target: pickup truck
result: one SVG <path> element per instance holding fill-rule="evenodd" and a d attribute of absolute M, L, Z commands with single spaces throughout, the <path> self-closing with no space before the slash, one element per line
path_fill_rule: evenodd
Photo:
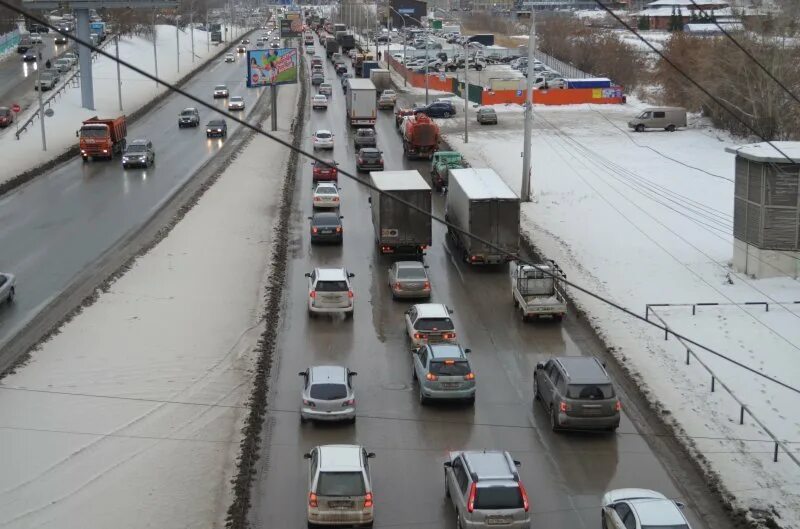
<path fill-rule="evenodd" d="M 512 270 L 511 282 L 514 304 L 520 311 L 521 320 L 526 321 L 535 317 L 548 316 L 560 321 L 566 314 L 567 310 L 566 292 L 564 282 L 566 276 L 557 264 L 549 259 L 546 263 L 534 265 L 517 264 Z"/>

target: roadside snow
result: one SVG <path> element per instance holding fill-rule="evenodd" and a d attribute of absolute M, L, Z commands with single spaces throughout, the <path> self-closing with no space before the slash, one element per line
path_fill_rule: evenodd
<path fill-rule="evenodd" d="M 30 362 L 0 385 L 0 528 L 137 529 L 144 527 L 223 527 L 251 382 L 256 344 L 262 330 L 262 299 L 273 235 L 273 223 L 288 152 L 267 139 L 255 138 L 171 233 L 53 338 L 34 353 Z M 297 89 L 289 87 L 278 94 L 283 108 L 296 106 Z M 282 120 L 280 128 L 287 137 L 288 125 Z M 271 170 L 264 171 L 266 159 Z"/>
<path fill-rule="evenodd" d="M 55 98 L 51 106 L 55 113 L 46 123 L 47 152 L 42 150 L 40 124 L 37 118 L 17 141 L 12 128 L 7 129 L 5 134 L 0 135 L 0 153 L 8 153 L 0 170 L 0 183 L 56 157 L 76 144 L 75 132 L 82 121 L 96 115 L 103 116 L 116 116 L 120 114 L 118 101 L 116 63 L 112 60 L 100 55 L 93 65 L 95 110 L 82 109 L 80 87 L 69 87 L 64 94 Z M 180 73 L 177 66 L 175 26 L 158 25 L 157 29 L 158 61 L 158 76 L 168 82 L 174 82 L 186 75 L 191 71 L 204 65 L 207 59 L 220 51 L 221 47 L 207 44 L 206 39 L 207 32 L 194 30 L 195 58 L 192 62 L 191 31 L 180 32 Z M 123 89 L 123 108 L 125 114 L 130 114 L 166 90 L 161 86 L 156 86 L 155 82 L 122 67 L 120 72 Z M 119 49 L 120 58 L 150 73 L 154 73 L 153 41 L 137 36 L 120 38 Z M 21 124 L 37 110 L 38 106 L 33 106 L 16 118 Z M 112 42 L 103 49 L 110 53 L 116 53 Z M 246 30 L 235 27 L 235 35 L 241 35 Z M 50 92 L 45 92 L 43 97 L 48 97 Z"/>
<path fill-rule="evenodd" d="M 656 313 L 675 329 L 763 373 L 794 385 L 800 380 L 800 305 L 779 305 L 800 300 L 800 282 L 792 278 L 756 280 L 733 273 L 731 268 L 734 156 L 724 151 L 738 142 L 690 117 L 690 128 L 673 134 L 662 132 L 631 134 L 625 123 L 642 106 L 634 101 L 632 105 L 534 107 L 533 184 L 536 200 L 522 207 L 522 228 L 545 255 L 558 261 L 570 279 L 644 315 L 646 304 L 716 302 L 727 305 L 700 308 L 693 318 L 691 307 L 658 308 Z M 718 383 L 723 383 L 800 457 L 800 396 L 700 349 L 698 355 L 718 376 L 715 393 L 710 392 L 711 375 L 695 360 L 685 366 L 685 349 L 675 338 L 665 342 L 663 334 L 574 289 L 571 293 L 619 359 L 650 392 L 650 397 L 685 430 L 689 447 L 703 455 L 742 508 L 758 510 L 772 505 L 782 527 L 800 527 L 800 469 L 781 451 L 778 463 L 773 463 L 770 438 L 746 416 L 744 426 L 739 426 L 739 406 Z M 503 115 L 499 126 L 470 125 L 470 144 L 463 144 L 461 120 L 442 120 L 446 140 L 476 167 L 493 167 L 515 191 L 521 189 L 522 115 L 512 111 Z M 770 308 L 741 305 L 753 301 L 770 301 Z"/>

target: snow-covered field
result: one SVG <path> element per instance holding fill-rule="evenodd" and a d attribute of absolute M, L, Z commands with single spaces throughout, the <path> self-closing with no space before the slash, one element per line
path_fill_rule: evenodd
<path fill-rule="evenodd" d="M 800 282 L 795 278 L 755 280 L 731 271 L 734 157 L 723 149 L 738 142 L 691 117 L 689 129 L 670 134 L 665 132 L 630 133 L 624 125 L 640 106 L 635 102 L 626 106 L 592 105 L 535 108 L 533 147 L 533 202 L 522 206 L 523 229 L 547 257 L 557 259 L 571 280 L 642 314 L 647 303 L 683 303 L 716 302 L 726 305 L 700 308 L 693 317 L 691 307 L 657 308 L 657 314 L 678 331 L 760 372 L 797 386 L 800 377 L 800 305 L 779 303 L 800 301 Z M 782 527 L 800 527 L 800 468 L 781 451 L 778 464 L 772 462 L 773 445 L 765 432 L 746 416 L 744 426 L 739 426 L 739 406 L 718 383 L 722 382 L 800 457 L 800 395 L 699 349 L 696 354 L 717 374 L 716 392 L 710 393 L 711 375 L 695 360 L 685 365 L 685 348 L 673 338 L 666 342 L 662 333 L 573 289 L 572 294 L 623 365 L 629 368 L 666 412 L 685 432 L 687 445 L 703 454 L 741 507 L 776 511 Z M 445 134 L 452 147 L 464 153 L 474 167 L 492 167 L 517 191 L 521 183 L 522 118 L 520 106 L 502 106 L 499 127 L 471 127 L 469 144 L 463 144 L 462 120 L 446 120 Z M 761 306 L 743 306 L 745 302 L 770 301 L 769 313 Z"/>
<path fill-rule="evenodd" d="M 223 527 L 252 377 L 256 343 L 263 329 L 261 309 L 273 236 L 273 228 L 288 152 L 265 138 L 256 137 L 171 233 L 51 340 L 34 353 L 28 364 L 3 380 L 0 389 L 0 527 L 78 529 L 204 528 Z M 289 86 L 279 94 L 279 104 L 286 109 L 296 105 L 297 89 Z M 281 121 L 280 133 L 288 137 L 288 124 Z M 274 170 L 263 172 L 265 159 Z"/>
<path fill-rule="evenodd" d="M 16 141 L 12 128 L 7 129 L 5 134 L 0 135 L 0 153 L 15 153 L 4 157 L 4 162 L 0 171 L 0 183 L 56 157 L 76 144 L 75 132 L 82 121 L 96 115 L 103 116 L 115 116 L 120 114 L 118 100 L 116 62 L 101 55 L 93 64 L 93 82 L 95 110 L 82 109 L 80 87 L 70 87 L 63 96 L 56 97 L 51 106 L 55 114 L 46 121 L 47 152 L 42 150 L 40 126 L 37 118 Z M 180 33 L 180 71 L 178 71 L 177 44 L 174 26 L 158 25 L 157 29 L 158 63 L 158 76 L 168 82 L 176 81 L 204 64 L 209 57 L 219 52 L 221 48 L 206 42 L 207 32 L 194 30 L 194 60 L 192 60 L 192 39 L 190 30 Z M 165 90 L 150 80 L 122 66 L 120 71 L 124 114 L 131 114 Z M 119 39 L 119 58 L 151 73 L 155 73 L 153 47 L 153 41 L 136 36 Z M 34 113 L 37 107 L 33 107 L 16 118 L 21 123 Z M 246 31 L 242 28 L 233 28 L 233 34 L 239 36 Z M 105 47 L 106 51 L 113 54 L 115 50 L 113 43 Z"/>

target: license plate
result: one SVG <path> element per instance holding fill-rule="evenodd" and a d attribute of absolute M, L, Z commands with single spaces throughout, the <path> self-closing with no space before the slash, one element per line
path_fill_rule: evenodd
<path fill-rule="evenodd" d="M 323 229 L 319 231 L 321 232 L 319 233 L 324 234 L 332 234 L 333 232 L 333 230 L 329 229 Z"/>
<path fill-rule="evenodd" d="M 354 502 L 350 501 L 329 501 L 328 504 L 330 508 L 340 509 L 344 509 L 353 508 L 354 506 Z"/>
<path fill-rule="evenodd" d="M 442 335 L 438 334 L 429 334 L 425 337 L 427 337 L 427 341 L 430 343 L 437 343 L 443 341 L 443 339 Z"/>
<path fill-rule="evenodd" d="M 323 295 L 322 298 L 323 300 L 330 301 L 338 301 L 339 297 L 336 295 Z"/>
<path fill-rule="evenodd" d="M 512 521 L 511 517 L 506 517 L 494 516 L 492 517 L 487 517 L 486 521 L 488 525 L 509 525 Z"/>
<path fill-rule="evenodd" d="M 442 387 L 445 389 L 454 389 L 460 387 L 460 384 L 458 383 L 442 383 Z"/>

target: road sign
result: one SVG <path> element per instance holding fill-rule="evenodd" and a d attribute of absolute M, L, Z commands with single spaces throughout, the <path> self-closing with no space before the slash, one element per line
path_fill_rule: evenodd
<path fill-rule="evenodd" d="M 52 117 L 54 114 L 54 112 L 52 108 L 49 108 L 45 110 L 44 113 L 46 117 Z"/>
<path fill-rule="evenodd" d="M 516 95 L 519 96 L 517 97 L 522 96 L 522 90 L 517 90 Z"/>
<path fill-rule="evenodd" d="M 440 73 L 439 76 L 439 80 L 443 82 L 446 80 L 446 75 L 444 73 Z"/>
<path fill-rule="evenodd" d="M 15 103 L 11 106 L 11 110 L 15 113 L 19 113 L 21 110 L 21 106 Z"/>

